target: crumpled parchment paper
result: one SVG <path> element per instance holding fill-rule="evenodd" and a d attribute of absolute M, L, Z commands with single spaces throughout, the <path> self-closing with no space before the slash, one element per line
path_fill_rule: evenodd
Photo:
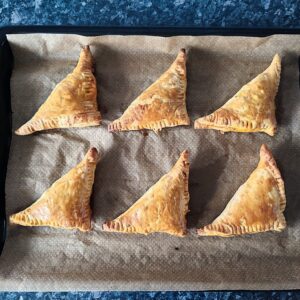
<path fill-rule="evenodd" d="M 287 289 L 300 288 L 300 191 L 299 187 L 300 169 L 300 102 L 298 57 L 300 53 L 300 36 L 280 35 L 263 38 L 204 36 L 181 36 L 168 38 L 144 36 L 112 36 L 84 37 L 76 35 L 22 34 L 8 36 L 15 59 L 11 85 L 14 130 L 30 119 L 58 82 L 75 67 L 82 45 L 90 44 L 96 64 L 96 75 L 99 95 L 98 100 L 103 119 L 102 125 L 98 127 L 53 130 L 28 136 L 13 136 L 6 185 L 6 214 L 10 215 L 29 206 L 54 182 L 80 161 L 90 146 L 96 146 L 102 156 L 97 168 L 91 204 L 93 209 L 93 231 L 86 233 L 48 228 L 9 226 L 6 244 L 0 260 L 0 290 L 46 291 L 67 290 L 202 290 L 235 289 Z M 120 116 L 133 99 L 161 75 L 174 60 L 179 49 L 187 48 L 187 70 L 188 74 L 187 109 L 192 120 L 211 112 L 223 104 L 245 84 L 269 65 L 275 52 L 281 54 L 283 67 L 280 87 L 276 100 L 277 106 L 278 131 L 274 138 L 262 133 L 228 133 L 223 135 L 213 130 L 195 130 L 190 126 L 163 129 L 162 134 L 134 132 L 108 133 L 107 124 Z M 265 142 L 273 152 L 286 184 L 287 206 L 285 214 L 289 227 L 282 233 L 267 233 L 230 238 L 197 237 L 195 229 L 207 224 L 220 214 L 237 189 L 248 177 L 258 162 L 260 145 Z M 100 231 L 104 220 L 115 218 L 124 211 L 173 166 L 183 149 L 190 149 L 190 212 L 188 216 L 188 235 L 183 238 L 162 234 L 154 234 L 147 236 L 108 233 Z"/>

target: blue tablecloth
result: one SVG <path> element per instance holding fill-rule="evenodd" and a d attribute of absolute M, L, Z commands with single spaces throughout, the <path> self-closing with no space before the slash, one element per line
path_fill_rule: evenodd
<path fill-rule="evenodd" d="M 114 26 L 146 26 L 215 27 L 268 28 L 272 27 L 289 28 L 300 28 L 300 0 L 262 0 L 258 1 L 240 0 L 199 0 L 167 0 L 163 1 L 151 0 L 139 1 L 119 0 L 41 0 L 1 0 L 0 5 L 0 26 L 11 25 L 91 25 Z M 235 299 L 300 299 L 300 292 L 245 292 L 238 291 L 234 292 L 157 292 L 141 293 L 122 292 L 85 292 L 63 293 L 0 293 L 0 299 L 33 299 L 124 299 Z"/>

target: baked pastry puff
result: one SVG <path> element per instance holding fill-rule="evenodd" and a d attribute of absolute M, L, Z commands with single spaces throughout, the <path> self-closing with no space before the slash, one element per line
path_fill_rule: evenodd
<path fill-rule="evenodd" d="M 188 152 L 186 149 L 181 155 L 174 167 L 155 184 L 134 204 L 124 213 L 112 221 L 108 221 L 103 224 L 104 231 L 111 231 L 115 232 L 148 234 L 155 232 L 161 232 L 168 233 L 172 235 L 181 236 L 185 235 L 186 231 L 186 214 L 188 210 L 189 195 L 188 188 L 189 166 Z"/>
<path fill-rule="evenodd" d="M 204 236 L 218 236 L 227 237 L 245 234 L 250 234 L 268 231 L 281 231 L 287 226 L 283 212 L 285 210 L 286 202 L 284 183 L 275 161 L 270 150 L 263 144 L 260 150 L 260 160 L 257 167 L 252 173 L 248 179 L 237 191 L 224 210 L 210 225 L 198 230 L 198 234 Z"/>
<path fill-rule="evenodd" d="M 13 223 L 25 226 L 47 226 L 66 229 L 78 229 L 81 231 L 87 231 L 91 230 L 91 217 L 90 198 L 94 181 L 94 175 L 99 156 L 98 152 L 95 148 L 91 148 L 87 153 L 83 160 L 74 168 L 54 183 L 49 189 L 45 191 L 39 199 L 29 207 L 20 212 L 10 216 L 10 222 Z"/>
<path fill-rule="evenodd" d="M 120 118 L 112 122 L 108 127 L 108 131 L 124 131 L 133 130 L 150 129 L 156 132 L 160 131 L 163 127 L 172 127 L 180 125 L 189 125 L 190 123 L 186 108 L 186 88 L 187 84 L 186 71 L 186 56 L 185 49 L 181 49 L 177 57 L 173 63 L 165 73 L 132 102 Z"/>
<path fill-rule="evenodd" d="M 237 93 L 220 108 L 211 114 L 200 118 L 195 121 L 194 127 L 197 129 L 215 129 L 224 132 L 232 131 L 237 132 L 264 132 L 271 136 L 275 134 L 277 124 L 275 114 L 275 97 L 277 93 L 280 80 L 281 66 L 281 61 L 279 55 L 276 53 L 271 64 L 264 72 L 260 74 L 247 84 L 242 87 Z"/>
<path fill-rule="evenodd" d="M 34 132 L 39 131 L 57 128 L 80 127 L 95 126 L 100 124 L 101 120 L 101 116 L 97 104 L 97 91 L 96 80 L 93 74 L 93 59 L 88 45 L 82 49 L 78 63 L 73 72 L 69 74 L 58 84 L 44 103 L 30 120 L 14 132 L 19 135 L 28 135 Z"/>

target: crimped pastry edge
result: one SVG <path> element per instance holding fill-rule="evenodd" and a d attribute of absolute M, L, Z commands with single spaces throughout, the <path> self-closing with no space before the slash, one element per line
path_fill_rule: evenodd
<path fill-rule="evenodd" d="M 76 229 L 85 232 L 91 231 L 91 214 L 92 214 L 90 206 L 90 198 L 92 193 L 92 189 L 94 182 L 94 171 L 91 171 L 91 165 L 96 165 L 100 158 L 100 156 L 96 148 L 90 148 L 81 162 L 81 163 L 86 159 L 89 163 L 87 166 L 87 172 L 88 174 L 87 181 L 89 188 L 83 196 L 83 200 L 84 206 L 88 208 L 88 216 L 83 216 L 82 220 L 79 224 L 75 222 L 71 222 L 72 226 L 63 226 L 56 222 L 50 222 L 47 224 L 42 224 L 36 220 L 29 220 L 27 215 L 23 212 L 31 206 L 31 205 L 22 211 L 15 214 L 12 214 L 9 218 L 10 222 L 19 225 L 30 227 L 50 227 L 69 230 Z M 50 186 L 51 187 L 57 180 Z M 37 202 L 35 201 L 32 205 Z"/>
<path fill-rule="evenodd" d="M 190 120 L 187 118 L 186 120 L 182 120 L 174 122 L 169 122 L 165 120 L 160 121 L 156 122 L 152 122 L 148 124 L 144 125 L 140 125 L 132 126 L 133 125 L 128 126 L 124 126 L 121 121 L 115 121 L 108 125 L 108 131 L 113 132 L 128 131 L 137 130 L 141 130 L 145 129 L 152 130 L 156 132 L 157 132 L 164 128 L 169 127 L 173 127 L 182 125 L 186 125 L 186 126 L 190 125 Z"/>
<path fill-rule="evenodd" d="M 198 235 L 203 236 L 211 236 L 232 237 L 237 235 L 246 234 L 251 234 L 264 232 L 269 231 L 275 231 L 282 232 L 286 227 L 286 221 L 283 212 L 286 206 L 286 200 L 284 184 L 282 177 L 272 153 L 266 145 L 262 144 L 260 151 L 260 161 L 264 160 L 267 164 L 267 167 L 276 181 L 280 196 L 280 210 L 278 218 L 274 222 L 273 224 L 269 224 L 265 226 L 238 226 L 230 224 L 214 224 L 212 223 L 201 228 L 197 230 Z M 231 228 L 232 233 L 227 233 L 224 227 Z"/>
<path fill-rule="evenodd" d="M 52 129 L 62 128 L 81 127 L 96 126 L 100 125 L 101 121 L 101 115 L 99 111 L 91 112 L 86 112 L 69 115 L 60 116 L 35 120 L 31 120 L 26 123 L 14 132 L 18 135 L 28 135 L 35 132 L 40 131 Z"/>
<path fill-rule="evenodd" d="M 209 129 L 218 130 L 224 132 L 233 132 L 246 133 L 263 132 L 271 136 L 274 136 L 277 130 L 277 128 L 276 123 L 273 127 L 261 128 L 263 127 L 258 127 L 254 129 L 252 125 L 250 126 L 238 125 L 242 128 L 237 129 L 233 127 L 231 127 L 227 125 L 219 125 L 211 124 L 204 120 L 203 121 L 204 116 L 194 121 L 194 129 Z"/>
<path fill-rule="evenodd" d="M 271 136 L 274 136 L 277 130 L 277 123 L 275 118 L 275 123 L 273 127 L 264 128 L 260 127 L 253 129 L 252 123 L 249 129 L 247 126 L 241 125 L 242 129 L 238 130 L 234 128 L 227 125 L 223 125 L 219 124 L 218 125 L 212 124 L 205 120 L 204 118 L 210 115 L 212 114 L 210 114 L 199 118 L 194 121 L 194 128 L 197 129 L 212 129 L 221 131 L 226 132 L 237 132 L 244 133 L 259 132 L 263 132 Z M 256 76 L 254 79 L 258 76 L 263 74 L 267 72 L 269 72 L 269 68 L 275 65 L 275 71 L 278 78 L 276 85 L 275 98 L 276 96 L 279 88 L 281 71 L 281 59 L 279 55 L 275 54 L 271 63 L 266 70 Z M 218 108 L 222 110 L 222 107 Z"/>
<path fill-rule="evenodd" d="M 184 150 L 181 154 L 174 167 L 180 170 L 183 175 L 184 185 L 184 197 L 183 195 L 184 207 L 185 229 L 183 230 L 174 231 L 170 232 L 160 231 L 154 233 L 167 233 L 176 236 L 181 237 L 185 236 L 187 231 L 186 228 L 187 219 L 186 216 L 188 212 L 188 205 L 190 197 L 189 196 L 188 186 L 189 174 L 189 154 L 188 150 Z M 128 233 L 126 234 L 132 233 L 146 235 L 150 234 L 155 232 L 137 233 L 133 226 L 123 228 L 121 224 L 116 220 L 108 220 L 102 225 L 103 231 L 111 232 L 124 233 Z"/>

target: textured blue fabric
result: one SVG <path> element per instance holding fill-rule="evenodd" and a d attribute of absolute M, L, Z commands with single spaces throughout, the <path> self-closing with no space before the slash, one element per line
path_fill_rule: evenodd
<path fill-rule="evenodd" d="M 179 299 L 182 300 L 224 300 L 242 299 L 251 300 L 256 300 L 260 299 L 263 300 L 267 299 L 278 300 L 300 300 L 300 292 L 285 292 L 281 291 L 275 292 L 249 292 L 243 291 L 245 292 L 97 292 L 51 293 L 0 293 L 0 299 L 15 300 L 15 299 L 30 300 L 46 300 L 50 299 L 71 300 L 75 299 L 90 300 L 94 299 L 109 300 L 146 300 L 150 299 L 171 300 Z"/>
<path fill-rule="evenodd" d="M 1 0 L 0 5 L 0 26 L 11 25 L 90 25 L 113 26 L 137 26 L 222 27 L 268 28 L 272 27 L 293 28 L 300 28 L 300 0 L 262 0 L 258 1 L 242 0 L 192 0 L 188 1 L 182 0 L 144 0 L 133 1 L 127 0 L 38 0 Z M 0 293 L 0 299 L 20 299 L 24 300 L 47 299 L 105 299 L 183 299 L 188 300 L 209 299 L 248 299 L 300 299 L 300 291 L 286 292 L 255 292 L 237 291 L 235 292 L 141 292 L 137 293 L 131 292 L 91 292 L 35 293 Z"/>
<path fill-rule="evenodd" d="M 126 0 L 18 0 L 2 0 L 0 3 L 0 21 L 2 25 L 20 24 L 41 25 L 76 25 L 137 26 L 189 26 L 212 27 L 271 27 L 300 28 L 300 0 L 262 0 L 258 1 L 252 0 L 191 0 L 187 1 L 183 0 L 166 0 L 162 1 L 154 0 L 136 0 L 134 1 Z"/>

